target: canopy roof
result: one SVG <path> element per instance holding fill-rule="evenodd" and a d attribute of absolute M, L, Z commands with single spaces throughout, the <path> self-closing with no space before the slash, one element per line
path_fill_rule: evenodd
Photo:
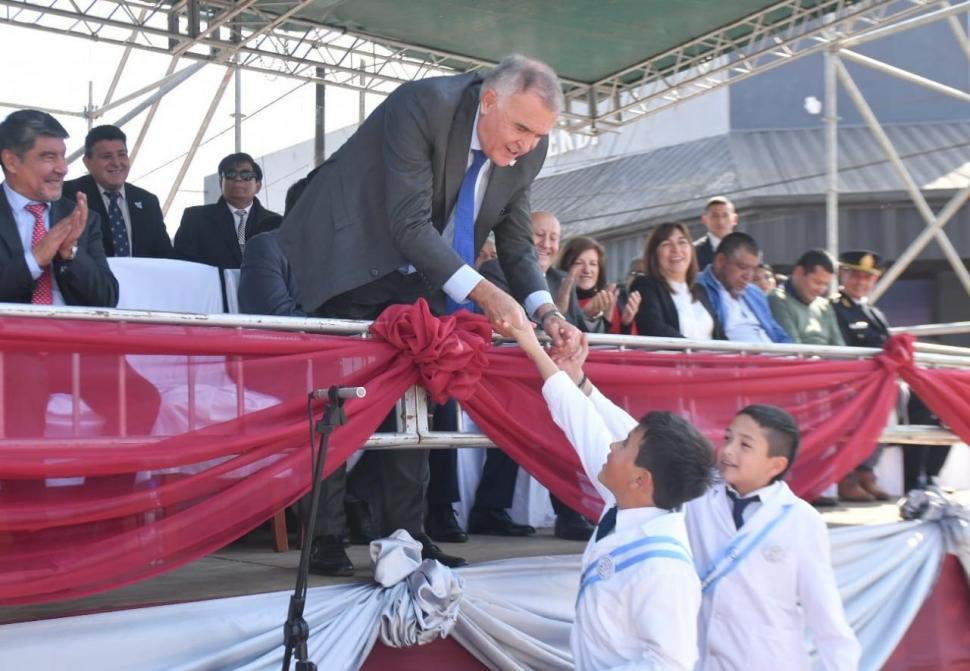
<path fill-rule="evenodd" d="M 403 82 L 432 75 L 488 67 L 515 51 L 547 61 L 563 78 L 567 104 L 563 122 L 568 131 L 593 133 L 633 121 L 644 115 L 835 44 L 929 10 L 925 0 L 621 0 L 593 2 L 586 0 L 398 0 L 96 0 L 82 8 L 73 0 L 0 0 L 9 9 L 0 16 L 2 22 L 222 65 L 238 64 L 241 68 L 384 95 Z M 122 101 L 81 113 L 96 118 Z M 141 94 L 182 75 L 178 72 L 142 89 Z"/>
<path fill-rule="evenodd" d="M 461 55 L 472 61 L 497 62 L 509 53 L 520 52 L 549 63 L 565 79 L 590 85 L 760 11 L 776 6 L 765 19 L 765 25 L 782 25 L 794 12 L 792 4 L 757 0 L 731 0 L 717 3 L 709 0 L 616 0 L 608 3 L 585 0 L 543 0 L 516 2 L 503 0 L 356 0 L 338 4 L 317 0 L 299 15 L 354 33 L 392 39 L 415 46 L 411 54 L 421 57 L 420 46 L 435 52 Z M 735 40 L 751 35 L 752 27 L 744 22 L 733 30 Z M 827 3 L 818 0 L 804 0 L 796 4 L 807 10 Z M 716 44 L 699 45 L 697 51 L 717 52 Z M 453 64 L 460 69 L 467 64 L 455 59 Z"/>

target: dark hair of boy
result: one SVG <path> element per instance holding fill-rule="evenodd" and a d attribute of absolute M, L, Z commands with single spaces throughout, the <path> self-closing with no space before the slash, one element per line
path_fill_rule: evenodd
<path fill-rule="evenodd" d="M 800 432 L 797 423 L 792 415 L 780 407 L 766 404 L 754 404 L 744 407 L 738 414 L 746 415 L 756 422 L 764 432 L 768 445 L 768 452 L 771 457 L 785 457 L 788 463 L 785 469 L 773 478 L 772 483 L 782 479 L 792 467 L 797 457 L 800 441 Z"/>
<path fill-rule="evenodd" d="M 756 240 L 751 236 L 742 232 L 733 232 L 722 239 L 714 255 L 723 255 L 729 258 L 738 250 L 742 249 L 756 256 L 760 255 L 760 248 Z"/>
<path fill-rule="evenodd" d="M 817 249 L 813 249 L 802 254 L 797 261 L 795 265 L 802 268 L 807 273 L 812 273 L 817 267 L 821 267 L 826 271 L 830 273 L 835 273 L 835 266 L 829 254 L 823 250 Z"/>
<path fill-rule="evenodd" d="M 714 462 L 714 452 L 711 443 L 688 421 L 672 413 L 664 411 L 652 411 L 639 420 L 639 428 L 644 429 L 644 435 L 635 461 L 636 465 L 650 471 L 654 486 L 654 502 L 657 507 L 670 510 L 678 508 L 685 502 L 701 496 L 710 486 Z"/>
<path fill-rule="evenodd" d="M 126 134 L 121 129 L 116 126 L 110 125 L 101 125 L 91 129 L 86 135 L 84 145 L 84 155 L 89 158 L 92 158 L 94 145 L 98 142 L 108 140 L 120 140 L 123 144 L 127 144 Z"/>

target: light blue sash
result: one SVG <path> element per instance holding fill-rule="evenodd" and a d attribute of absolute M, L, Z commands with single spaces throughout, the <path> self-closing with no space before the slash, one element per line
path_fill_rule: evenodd
<path fill-rule="evenodd" d="M 793 507 L 793 504 L 785 504 L 778 515 L 763 527 L 754 537 L 749 540 L 750 534 L 743 533 L 738 535 L 704 571 L 700 576 L 701 580 L 702 593 L 707 594 L 723 578 L 736 568 L 739 563 L 748 556 L 782 520 L 786 517 Z"/>
<path fill-rule="evenodd" d="M 689 549 L 679 540 L 670 536 L 647 536 L 617 548 L 591 562 L 582 574 L 580 588 L 577 597 L 577 603 L 586 589 L 593 584 L 608 579 L 617 573 L 652 558 L 666 558 L 682 560 L 693 566 Z M 646 546 L 656 546 L 637 553 L 632 552 Z"/>

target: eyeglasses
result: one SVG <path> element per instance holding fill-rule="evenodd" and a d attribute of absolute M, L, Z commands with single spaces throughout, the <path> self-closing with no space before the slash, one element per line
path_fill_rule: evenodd
<path fill-rule="evenodd" d="M 254 171 L 237 171 L 231 170 L 223 173 L 222 176 L 224 179 L 233 180 L 251 181 L 257 179 L 257 173 Z"/>

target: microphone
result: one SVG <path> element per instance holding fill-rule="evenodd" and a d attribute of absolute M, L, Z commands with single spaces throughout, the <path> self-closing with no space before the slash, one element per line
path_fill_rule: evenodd
<path fill-rule="evenodd" d="M 364 398 L 366 395 L 366 388 L 361 386 L 359 387 L 333 387 L 336 399 L 343 399 Z M 330 394 L 331 388 L 314 389 L 309 395 L 315 400 L 326 400 L 330 398 Z"/>

